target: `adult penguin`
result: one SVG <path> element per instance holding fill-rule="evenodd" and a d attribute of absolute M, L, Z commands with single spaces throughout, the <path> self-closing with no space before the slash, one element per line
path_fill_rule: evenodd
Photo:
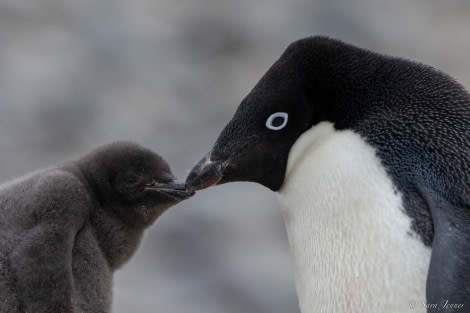
<path fill-rule="evenodd" d="M 185 191 L 185 184 L 176 180 L 165 160 L 150 150 L 130 142 L 117 142 L 97 149 L 81 159 L 48 169 L 39 171 L 0 185 L 0 312 L 17 313 L 99 313 L 110 312 L 112 291 L 112 273 L 132 257 L 137 249 L 145 229 L 151 225 L 159 215 L 172 205 L 190 197 L 194 193 Z"/>
<path fill-rule="evenodd" d="M 193 168 L 187 179 L 188 189 L 195 190 L 234 181 L 257 182 L 278 193 L 296 271 L 296 286 L 302 313 L 333 312 L 404 312 L 410 309 L 420 312 L 470 312 L 470 97 L 468 92 L 451 77 L 431 67 L 399 58 L 382 55 L 332 39 L 320 36 L 303 39 L 291 44 L 241 103 L 234 116 L 219 136 L 211 151 Z"/>

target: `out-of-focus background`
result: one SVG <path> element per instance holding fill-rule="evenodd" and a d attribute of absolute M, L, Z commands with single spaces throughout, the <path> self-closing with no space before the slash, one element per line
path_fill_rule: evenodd
<path fill-rule="evenodd" d="M 449 73 L 464 85 L 470 88 L 470 1 L 408 0 L 387 1 L 383 0 L 236 0 L 70 0 L 0 0 L 0 182 L 37 169 L 79 157 L 99 145 L 121 139 L 134 140 L 153 149 L 167 159 L 177 176 L 184 180 L 188 169 L 206 153 L 243 98 L 290 42 L 305 36 L 324 34 L 370 49 L 427 63 Z M 283 223 L 273 192 L 252 183 L 237 183 L 216 187 L 202 192 L 166 212 L 148 232 L 138 252 L 132 260 L 116 273 L 113 312 L 216 313 L 299 313 L 295 292 L 292 261 L 290 257 Z"/>

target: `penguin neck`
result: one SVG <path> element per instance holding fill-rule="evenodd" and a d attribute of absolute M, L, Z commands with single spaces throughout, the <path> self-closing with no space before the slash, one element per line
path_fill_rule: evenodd
<path fill-rule="evenodd" d="M 431 251 L 411 231 L 411 221 L 403 211 L 401 198 L 375 154 L 374 149 L 365 143 L 360 136 L 351 131 L 336 131 L 331 123 L 323 122 L 304 133 L 296 142 L 290 151 L 284 184 L 278 192 L 278 196 L 294 261 L 296 276 L 296 286 L 302 313 L 325 312 L 402 312 L 407 310 L 410 299 L 425 301 L 425 282 Z M 415 312 L 425 312 L 420 308 L 416 308 Z"/>

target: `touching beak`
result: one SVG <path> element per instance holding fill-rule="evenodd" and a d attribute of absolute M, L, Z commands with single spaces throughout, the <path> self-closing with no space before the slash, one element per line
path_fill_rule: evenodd
<path fill-rule="evenodd" d="M 230 162 L 229 160 L 217 161 L 211 161 L 211 155 L 212 151 L 210 151 L 196 164 L 194 166 L 190 172 L 186 180 L 186 191 L 191 192 L 204 189 L 217 184 L 222 180 L 224 176 L 224 172 Z"/>
<path fill-rule="evenodd" d="M 175 198 L 182 200 L 188 199 L 195 194 L 195 190 L 187 190 L 185 183 L 177 180 L 175 180 L 169 183 L 162 183 L 154 182 L 146 186 L 144 190 L 151 190 L 166 194 Z"/>

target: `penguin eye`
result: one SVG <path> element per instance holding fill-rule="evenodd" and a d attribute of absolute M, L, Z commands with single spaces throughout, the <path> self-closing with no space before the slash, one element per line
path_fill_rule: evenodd
<path fill-rule="evenodd" d="M 124 182 L 127 186 L 131 186 L 135 185 L 138 181 L 137 177 L 135 176 L 129 176 L 125 178 Z"/>
<path fill-rule="evenodd" d="M 286 126 L 288 119 L 288 113 L 284 112 L 278 112 L 270 115 L 265 124 L 268 129 L 275 130 L 280 130 Z"/>

